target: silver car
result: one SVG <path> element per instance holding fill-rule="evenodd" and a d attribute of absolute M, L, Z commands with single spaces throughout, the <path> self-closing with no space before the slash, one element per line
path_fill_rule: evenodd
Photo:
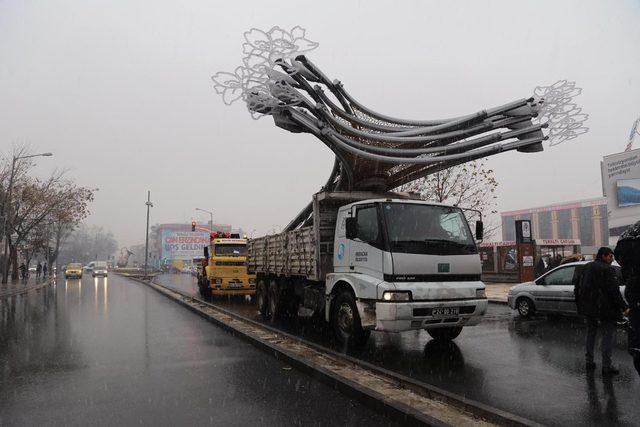
<path fill-rule="evenodd" d="M 533 315 L 536 311 L 541 312 L 563 314 L 577 314 L 577 309 L 574 294 L 572 281 L 575 273 L 589 262 L 583 261 L 561 265 L 537 278 L 535 281 L 522 283 L 510 288 L 507 297 L 509 307 L 518 311 L 521 316 L 526 317 Z M 622 283 L 619 265 L 614 264 L 619 283 Z M 624 296 L 624 286 L 620 286 L 620 291 Z"/>

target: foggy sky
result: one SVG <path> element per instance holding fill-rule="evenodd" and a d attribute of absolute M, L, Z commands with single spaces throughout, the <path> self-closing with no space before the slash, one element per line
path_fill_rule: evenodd
<path fill-rule="evenodd" d="M 270 117 L 254 121 L 240 102 L 228 108 L 214 91 L 210 77 L 218 71 L 231 71 L 241 63 L 243 32 L 253 27 L 268 29 L 276 24 L 288 30 L 297 24 L 307 29 L 307 36 L 321 45 L 308 56 L 331 78 L 339 78 L 351 94 L 376 111 L 400 117 L 426 119 L 463 115 L 531 95 L 535 86 L 566 79 L 575 80 L 584 92 L 576 100 L 589 115 L 589 134 L 538 154 L 506 153 L 489 160 L 500 183 L 498 210 L 509 210 L 602 195 L 599 166 L 602 156 L 623 150 L 633 121 L 640 113 L 640 1 L 470 1 L 448 2 L 420 1 L 294 2 L 138 1 L 0 0 L 0 152 L 7 153 L 14 142 L 27 141 L 37 151 L 52 151 L 56 156 L 38 160 L 38 171 L 44 175 L 55 167 L 70 168 L 70 175 L 81 185 L 100 188 L 87 222 L 111 229 L 122 246 L 143 242 L 146 190 L 152 190 L 152 223 L 209 219 L 208 215 L 193 210 L 197 207 L 214 211 L 214 222 L 234 224 L 258 235 L 285 226 L 327 179 L 334 158 L 326 147 L 310 135 L 292 134 L 275 127 Z"/>

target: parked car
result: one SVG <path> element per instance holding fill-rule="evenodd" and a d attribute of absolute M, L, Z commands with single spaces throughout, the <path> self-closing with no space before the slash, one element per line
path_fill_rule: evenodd
<path fill-rule="evenodd" d="M 580 271 L 589 261 L 580 261 L 561 265 L 538 277 L 535 281 L 522 283 L 510 288 L 507 296 L 508 304 L 512 309 L 517 310 L 522 317 L 530 317 L 536 312 L 563 314 L 577 314 L 577 310 L 572 282 L 574 275 Z M 613 267 L 616 271 L 619 283 L 623 284 L 620 266 L 614 263 Z M 620 286 L 620 291 L 624 297 L 624 286 Z"/>
<path fill-rule="evenodd" d="M 65 277 L 66 279 L 73 278 L 77 278 L 81 279 L 82 277 L 83 272 L 83 268 L 82 264 L 78 263 L 71 263 L 66 266 L 66 267 L 64 271 Z"/>
<path fill-rule="evenodd" d="M 92 275 L 94 278 L 98 276 L 107 277 L 108 275 L 108 271 L 107 262 L 105 261 L 95 261 L 97 262 L 93 262 Z"/>

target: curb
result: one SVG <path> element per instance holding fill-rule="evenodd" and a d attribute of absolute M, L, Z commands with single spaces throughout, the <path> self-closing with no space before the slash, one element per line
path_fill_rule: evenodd
<path fill-rule="evenodd" d="M 376 410 L 406 425 L 419 425 L 442 426 L 447 424 L 401 402 L 390 402 L 386 397 L 375 390 L 364 387 L 347 378 L 338 375 L 316 364 L 256 336 L 251 335 L 209 315 L 193 304 L 200 301 L 191 297 L 191 305 L 188 301 L 190 297 L 180 292 L 149 281 L 129 277 L 130 279 L 150 287 L 159 293 L 183 306 L 206 320 L 239 337 L 276 358 L 352 397 L 356 398 Z M 441 401 L 444 397 L 444 403 L 458 409 L 462 409 L 475 417 L 484 417 L 486 421 L 500 425 L 519 426 L 538 426 L 535 422 L 480 403 L 405 377 L 387 370 L 336 352 L 300 338 L 243 317 L 211 304 L 207 304 L 219 313 L 235 318 L 303 343 L 316 350 L 351 362 L 380 375 L 401 380 L 402 386 L 426 398 Z M 178 298 L 171 294 L 179 295 L 185 300 Z"/>

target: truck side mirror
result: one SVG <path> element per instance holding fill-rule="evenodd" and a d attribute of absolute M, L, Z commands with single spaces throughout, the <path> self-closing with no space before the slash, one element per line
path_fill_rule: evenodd
<path fill-rule="evenodd" d="M 476 221 L 475 225 L 476 227 L 475 232 L 476 240 L 481 240 L 483 239 L 484 229 L 483 223 L 480 219 L 479 221 Z"/>
<path fill-rule="evenodd" d="M 209 249 L 206 245 L 204 248 L 204 255 L 205 259 L 209 260 Z"/>
<path fill-rule="evenodd" d="M 356 218 L 350 217 L 349 217 L 345 219 L 346 237 L 348 239 L 355 239 L 357 236 L 357 222 Z"/>

